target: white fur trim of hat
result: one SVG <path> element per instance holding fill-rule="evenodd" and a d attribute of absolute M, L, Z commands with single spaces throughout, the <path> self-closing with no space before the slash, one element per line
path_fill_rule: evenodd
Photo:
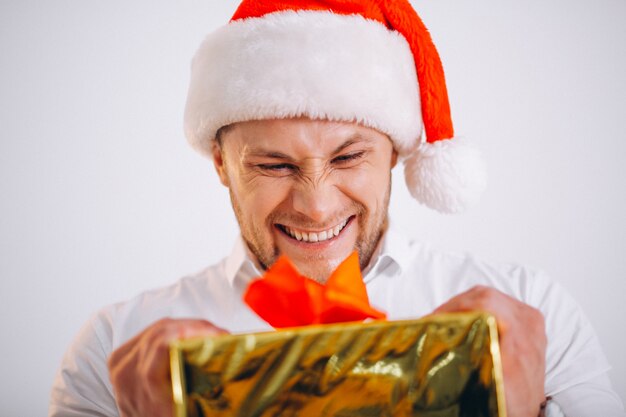
<path fill-rule="evenodd" d="M 475 204 L 486 183 L 484 166 L 479 154 L 465 142 L 440 136 L 438 110 L 424 110 L 441 101 L 436 89 L 419 89 L 436 72 L 426 69 L 427 75 L 421 75 L 415 49 L 431 38 L 418 32 L 417 40 L 407 36 L 407 30 L 392 30 L 379 22 L 356 14 L 339 14 L 329 11 L 290 10 L 270 13 L 260 16 L 233 20 L 205 38 L 192 61 L 190 81 L 184 119 L 185 133 L 191 145 L 202 154 L 211 156 L 211 143 L 220 127 L 243 121 L 303 117 L 335 121 L 355 122 L 387 134 L 405 163 L 405 178 L 412 196 L 429 207 L 444 213 L 460 212 Z M 443 113 L 449 112 L 444 84 L 445 105 Z M 427 121 L 425 133 L 423 120 Z"/>

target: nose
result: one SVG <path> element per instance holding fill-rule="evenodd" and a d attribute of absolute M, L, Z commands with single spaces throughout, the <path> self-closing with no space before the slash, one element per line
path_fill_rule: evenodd
<path fill-rule="evenodd" d="M 337 186 L 327 179 L 315 182 L 300 182 L 294 185 L 292 192 L 292 199 L 293 209 L 316 223 L 323 224 L 331 220 L 337 220 L 333 217 L 341 211 L 341 201 L 340 192 Z"/>

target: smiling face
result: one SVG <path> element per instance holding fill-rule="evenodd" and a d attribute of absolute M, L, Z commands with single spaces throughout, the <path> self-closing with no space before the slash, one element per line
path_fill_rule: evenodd
<path fill-rule="evenodd" d="M 244 240 L 263 268 L 271 266 L 280 254 L 287 255 L 301 273 L 320 282 L 325 282 L 334 269 L 354 250 L 358 251 L 362 269 L 367 265 L 386 226 L 391 182 L 391 168 L 395 165 L 397 156 L 388 137 L 378 131 L 352 123 L 335 122 L 304 119 L 286 119 L 236 123 L 225 130 L 213 149 L 214 162 L 222 183 L 229 188 L 232 203 Z"/>

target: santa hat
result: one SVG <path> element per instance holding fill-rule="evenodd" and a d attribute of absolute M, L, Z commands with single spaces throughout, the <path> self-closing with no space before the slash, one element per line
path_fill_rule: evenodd
<path fill-rule="evenodd" d="M 242 121 L 299 117 L 356 122 L 389 135 L 405 166 L 405 179 L 411 195 L 426 206 L 447 213 L 460 212 L 477 201 L 486 184 L 486 174 L 480 154 L 464 141 L 454 136 L 442 64 L 428 31 L 407 0 L 243 0 L 230 23 L 210 34 L 201 45 L 193 60 L 185 117 L 185 133 L 192 146 L 207 156 L 211 156 L 211 143 L 220 127 Z"/>

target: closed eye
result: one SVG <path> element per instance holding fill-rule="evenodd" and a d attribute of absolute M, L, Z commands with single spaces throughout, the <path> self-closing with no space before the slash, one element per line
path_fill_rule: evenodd
<path fill-rule="evenodd" d="M 353 162 L 361 158 L 365 155 L 365 151 L 358 151 L 360 152 L 356 152 L 348 154 L 338 156 L 334 158 L 333 158 L 331 162 L 337 164 L 342 164 L 350 162 Z"/>
<path fill-rule="evenodd" d="M 279 164 L 257 164 L 256 167 L 266 171 L 280 172 L 283 171 L 294 171 L 298 169 L 295 165 L 286 163 L 281 163 Z"/>

